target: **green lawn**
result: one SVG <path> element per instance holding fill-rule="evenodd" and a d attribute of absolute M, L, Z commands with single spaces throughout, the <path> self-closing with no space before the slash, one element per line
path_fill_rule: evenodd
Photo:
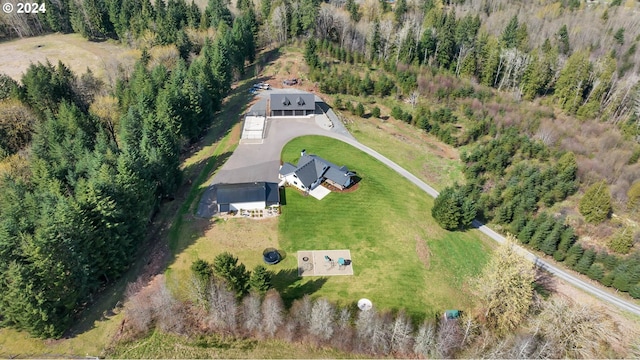
<path fill-rule="evenodd" d="M 344 303 L 356 301 L 362 297 L 370 298 L 379 309 L 406 309 L 409 314 L 420 317 L 451 308 L 468 309 L 472 306 L 472 297 L 465 291 L 465 280 L 476 274 L 487 260 L 492 244 L 477 232 L 453 233 L 442 230 L 430 216 L 433 199 L 396 173 L 366 154 L 339 141 L 319 136 L 308 136 L 295 139 L 285 146 L 282 153 L 282 160 L 296 163 L 301 148 L 340 165 L 346 165 L 362 178 L 356 191 L 349 193 L 332 193 L 322 200 L 303 196 L 293 188 L 286 188 L 286 202 L 278 224 L 280 246 L 291 255 L 285 261 L 285 265 L 296 267 L 295 252 L 299 250 L 351 249 L 355 276 L 330 277 L 323 280 L 316 278 L 306 278 L 295 281 L 284 293 L 289 297 L 299 297 L 303 291 L 315 291 L 314 296 L 323 296 Z M 423 248 L 422 257 L 418 256 L 418 248 Z"/>

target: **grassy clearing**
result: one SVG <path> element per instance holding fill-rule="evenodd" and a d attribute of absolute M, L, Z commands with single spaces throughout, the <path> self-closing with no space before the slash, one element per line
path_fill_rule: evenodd
<path fill-rule="evenodd" d="M 89 67 L 95 75 L 107 81 L 111 80 L 115 81 L 119 65 L 129 68 L 133 65 L 141 53 L 137 50 L 130 49 L 112 42 L 92 42 L 88 41 L 78 34 L 52 34 L 43 36 L 18 39 L 0 43 L 0 53 L 3 54 L 0 64 L 0 73 L 4 73 L 19 81 L 23 73 L 31 63 L 44 62 L 48 60 L 55 66 L 59 60 L 68 66 L 78 75 L 84 73 Z"/>
<path fill-rule="evenodd" d="M 419 317 L 432 314 L 448 308 L 469 309 L 472 305 L 471 296 L 465 289 L 465 279 L 477 273 L 486 261 L 492 244 L 477 232 L 453 233 L 442 230 L 429 215 L 434 200 L 403 178 L 369 156 L 338 141 L 321 137 L 310 136 L 295 139 L 285 146 L 282 156 L 283 161 L 297 161 L 299 150 L 304 148 L 337 164 L 343 164 L 356 171 L 362 178 L 356 191 L 349 193 L 332 193 L 321 201 L 303 196 L 291 187 L 286 190 L 286 201 L 279 225 L 281 247 L 292 255 L 298 250 L 351 249 L 355 275 L 322 279 L 302 278 L 291 285 L 294 289 L 315 290 L 317 295 L 343 302 L 357 301 L 360 297 L 368 297 L 380 308 L 394 309 L 404 308 L 411 314 Z M 289 256 L 284 262 L 295 269 L 295 256 Z M 287 290 L 285 294 L 292 297 L 299 297 L 302 292 Z M 422 246 L 417 242 L 426 242 L 427 247 Z"/>
<path fill-rule="evenodd" d="M 353 135 L 362 143 L 374 149 L 406 169 L 439 191 L 455 182 L 464 183 L 464 178 L 462 172 L 462 165 L 459 160 L 458 151 L 452 147 L 435 140 L 432 136 L 424 134 L 414 127 L 396 120 L 391 119 L 384 121 L 374 118 L 364 119 L 349 115 L 350 122 L 349 127 Z"/>

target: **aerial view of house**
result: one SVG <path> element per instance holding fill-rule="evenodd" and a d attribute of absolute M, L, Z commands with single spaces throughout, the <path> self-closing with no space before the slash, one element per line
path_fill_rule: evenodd
<path fill-rule="evenodd" d="M 356 175 L 345 166 L 338 166 L 316 155 L 308 155 L 305 150 L 302 150 L 300 158 L 296 166 L 290 163 L 284 163 L 281 167 L 279 173 L 280 178 L 287 184 L 292 185 L 303 191 L 312 191 L 325 181 L 329 184 L 341 190 L 348 188 L 353 182 L 352 176 Z"/>
<path fill-rule="evenodd" d="M 640 0 L 332 0 L 96 0 L 0 1 L 0 358 L 259 358 L 280 359 L 303 358 L 520 358 L 640 358 Z"/>

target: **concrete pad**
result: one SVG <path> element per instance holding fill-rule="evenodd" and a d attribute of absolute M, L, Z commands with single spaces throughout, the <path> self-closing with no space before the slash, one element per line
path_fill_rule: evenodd
<path fill-rule="evenodd" d="M 245 118 L 243 130 L 241 138 L 244 139 L 255 140 L 259 140 L 263 139 L 266 118 L 262 116 L 251 116 L 247 115 Z"/>
<path fill-rule="evenodd" d="M 349 250 L 305 250 L 297 252 L 298 268 L 298 272 L 299 276 L 329 276 L 352 275 L 354 274 L 351 256 Z M 344 264 L 340 264 L 340 259 L 344 260 Z"/>
<path fill-rule="evenodd" d="M 321 185 L 314 189 L 309 192 L 309 195 L 319 200 L 321 200 L 331 192 L 331 190 L 327 189 L 327 188 Z"/>

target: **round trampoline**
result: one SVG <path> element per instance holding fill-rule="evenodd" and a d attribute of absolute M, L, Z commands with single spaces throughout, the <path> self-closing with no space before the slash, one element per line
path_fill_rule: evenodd
<path fill-rule="evenodd" d="M 281 260 L 281 256 L 277 249 L 273 248 L 268 248 L 263 251 L 263 259 L 266 264 L 272 265 L 276 264 Z"/>

